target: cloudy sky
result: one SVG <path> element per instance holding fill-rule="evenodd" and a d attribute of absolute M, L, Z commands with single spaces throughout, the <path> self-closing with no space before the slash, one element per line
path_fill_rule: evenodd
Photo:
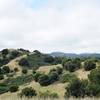
<path fill-rule="evenodd" d="M 100 1 L 98 0 L 0 0 L 0 49 L 7 48 L 23 48 L 32 50 L 37 49 L 43 52 L 50 52 L 54 51 L 71 52 L 80 53 L 91 52 L 89 53 L 95 52 L 99 52 L 100 54 Z"/>

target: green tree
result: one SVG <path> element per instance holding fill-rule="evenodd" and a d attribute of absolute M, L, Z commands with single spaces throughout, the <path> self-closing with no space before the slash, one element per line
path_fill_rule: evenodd
<path fill-rule="evenodd" d="M 38 82 L 39 82 L 41 86 L 46 86 L 50 85 L 50 79 L 48 75 L 41 75 L 39 78 Z"/>
<path fill-rule="evenodd" d="M 4 73 L 10 73 L 10 69 L 9 66 L 3 66 L 3 68 L 2 69 Z"/>
<path fill-rule="evenodd" d="M 49 74 L 49 79 L 51 84 L 52 83 L 56 81 L 58 81 L 59 77 L 58 73 L 57 72 L 53 72 Z"/>
<path fill-rule="evenodd" d="M 83 81 L 76 79 L 72 81 L 71 81 L 67 88 L 66 87 L 67 90 L 65 94 L 65 96 L 72 96 L 77 98 L 80 97 L 85 97 L 86 93 L 86 86 L 88 85 L 88 81 L 86 80 L 81 80 Z"/>
<path fill-rule="evenodd" d="M 86 60 L 88 61 L 85 61 L 84 65 L 84 69 L 87 71 L 89 71 L 96 68 L 96 63 L 95 62 L 91 60 Z"/>
<path fill-rule="evenodd" d="M 97 69 L 93 69 L 88 76 L 89 80 L 93 83 L 98 84 L 100 84 L 100 69 L 99 68 Z"/>
<path fill-rule="evenodd" d="M 27 87 L 23 89 L 20 94 L 21 97 L 26 96 L 24 97 L 32 98 L 32 97 L 37 95 L 36 91 L 31 87 Z"/>

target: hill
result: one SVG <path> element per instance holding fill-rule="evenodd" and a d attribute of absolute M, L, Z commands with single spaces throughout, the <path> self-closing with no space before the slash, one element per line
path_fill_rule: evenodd
<path fill-rule="evenodd" d="M 65 56 L 63 57 L 74 58 L 79 57 L 80 58 L 84 57 L 85 58 L 93 57 L 100 58 L 100 54 L 98 53 L 84 53 L 80 54 L 70 53 L 58 52 L 53 52 L 49 54 L 55 57 L 60 57 Z"/>
<path fill-rule="evenodd" d="M 56 56 L 60 53 L 57 53 L 57 55 L 53 56 L 49 54 L 45 54 L 40 52 L 37 50 L 31 52 L 27 50 L 21 49 L 5 49 L 1 51 L 0 52 L 0 56 L 1 60 L 0 65 L 0 100 L 18 100 L 30 98 L 39 99 L 51 99 L 49 100 L 56 99 L 63 100 L 65 96 L 66 98 L 69 97 L 79 98 L 88 97 L 92 99 L 94 97 L 99 97 L 100 89 L 99 90 L 100 84 L 99 86 L 100 72 L 100 60 L 96 58 L 94 60 L 94 55 L 99 56 L 98 54 L 92 54 L 89 58 L 85 59 L 78 58 L 76 57 L 80 57 L 75 54 L 66 54 L 72 58 L 74 59 L 70 59 L 66 57 L 62 57 L 64 53 L 61 53 L 60 57 Z M 85 53 L 80 55 L 83 56 L 87 57 Z"/>

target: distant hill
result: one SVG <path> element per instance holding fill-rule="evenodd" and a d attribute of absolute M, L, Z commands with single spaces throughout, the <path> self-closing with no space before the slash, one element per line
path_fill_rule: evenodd
<path fill-rule="evenodd" d="M 58 52 L 53 52 L 49 55 L 51 55 L 55 57 L 64 57 L 62 56 L 70 58 L 83 57 L 87 58 L 90 57 L 95 57 L 100 58 L 100 53 L 84 53 L 80 54 L 70 53 Z"/>

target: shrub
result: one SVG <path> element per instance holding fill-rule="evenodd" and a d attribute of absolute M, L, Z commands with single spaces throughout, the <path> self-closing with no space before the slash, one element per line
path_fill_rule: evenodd
<path fill-rule="evenodd" d="M 25 58 L 23 58 L 19 61 L 19 65 L 22 66 L 29 66 L 29 63 L 27 59 Z"/>
<path fill-rule="evenodd" d="M 2 52 L 2 55 L 6 55 L 10 52 L 9 51 L 8 49 L 4 49 L 0 52 Z"/>
<path fill-rule="evenodd" d="M 84 65 L 84 69 L 87 71 L 89 71 L 96 68 L 96 63 L 91 60 L 86 60 L 88 61 L 85 61 Z"/>
<path fill-rule="evenodd" d="M 28 72 L 28 70 L 26 69 L 22 69 L 22 73 L 25 74 L 29 73 Z"/>
<path fill-rule="evenodd" d="M 62 62 L 62 57 L 57 57 L 53 58 L 55 59 L 55 64 L 61 64 Z"/>
<path fill-rule="evenodd" d="M 99 68 L 97 69 L 92 70 L 88 76 L 89 80 L 93 83 L 98 84 L 100 84 L 100 69 Z"/>
<path fill-rule="evenodd" d="M 76 79 L 72 81 L 71 81 L 67 88 L 66 87 L 67 91 L 65 94 L 65 96 L 69 96 L 67 97 L 72 96 L 77 98 L 78 97 L 85 97 L 87 91 L 86 90 L 86 86 L 88 85 L 88 81 L 87 80 L 83 80 L 81 81 L 77 79 Z"/>
<path fill-rule="evenodd" d="M 19 87 L 15 85 L 13 87 L 12 85 L 9 89 L 10 92 L 17 92 Z"/>
<path fill-rule="evenodd" d="M 52 82 L 58 81 L 59 77 L 59 75 L 55 72 L 53 72 L 49 74 L 49 77 L 50 83 L 54 83 Z"/>
<path fill-rule="evenodd" d="M 9 73 L 10 71 L 10 70 L 9 66 L 3 66 L 3 68 L 2 68 L 4 73 Z"/>
<path fill-rule="evenodd" d="M 63 70 L 61 67 L 57 67 L 57 69 L 56 70 L 59 75 L 62 74 Z"/>
<path fill-rule="evenodd" d="M 28 88 L 24 88 L 20 94 L 22 98 L 23 95 L 24 96 L 30 98 L 37 95 L 36 91 L 31 87 L 26 87 Z"/>
<path fill-rule="evenodd" d="M 53 63 L 54 62 L 54 58 L 51 56 L 47 56 L 49 55 L 45 56 L 44 61 L 48 63 Z"/>
<path fill-rule="evenodd" d="M 3 80 L 4 79 L 4 75 L 0 75 L 0 80 Z"/>
<path fill-rule="evenodd" d="M 67 70 L 71 72 L 74 72 L 77 68 L 77 64 L 74 63 L 70 61 L 69 61 L 65 63 L 64 68 Z"/>
<path fill-rule="evenodd" d="M 62 61 L 62 66 L 65 67 L 66 62 L 71 61 L 73 61 L 71 59 L 63 58 Z"/>
<path fill-rule="evenodd" d="M 18 68 L 14 68 L 14 72 L 18 72 Z"/>
<path fill-rule="evenodd" d="M 15 50 L 11 52 L 10 58 L 13 59 L 19 56 L 20 54 L 20 52 L 16 50 Z"/>
<path fill-rule="evenodd" d="M 50 85 L 50 79 L 48 75 L 41 75 L 39 78 L 38 82 L 39 82 L 41 86 L 46 86 Z"/>
<path fill-rule="evenodd" d="M 36 72 L 34 69 L 32 72 L 33 75 L 37 73 Z"/>
<path fill-rule="evenodd" d="M 73 74 L 63 74 L 60 78 L 60 80 L 62 83 L 69 82 L 70 82 L 74 80 L 78 78 Z"/>
<path fill-rule="evenodd" d="M 33 77 L 36 82 L 38 82 L 39 78 L 42 74 L 38 72 L 37 71 L 34 75 L 33 73 Z"/>
<path fill-rule="evenodd" d="M 9 87 L 5 84 L 4 83 L 0 83 L 0 94 L 1 94 L 5 93 L 9 91 Z"/>
<path fill-rule="evenodd" d="M 87 88 L 87 93 L 86 91 L 87 96 L 96 97 L 94 96 L 99 97 L 100 97 L 100 85 L 93 83 L 90 82 L 87 87 L 86 90 Z"/>

